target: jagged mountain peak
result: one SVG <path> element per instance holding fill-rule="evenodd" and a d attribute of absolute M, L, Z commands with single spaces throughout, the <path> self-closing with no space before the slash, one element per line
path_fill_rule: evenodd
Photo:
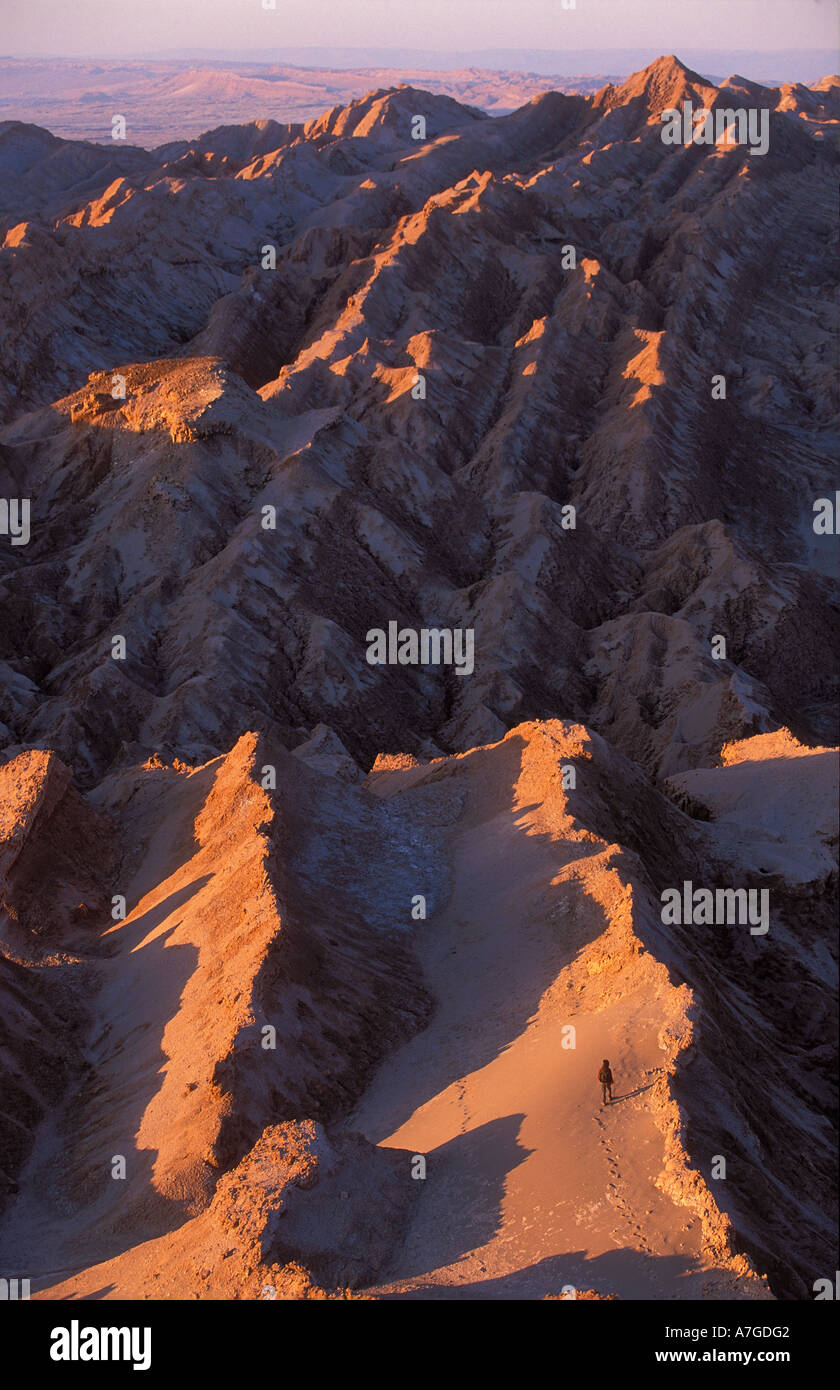
<path fill-rule="evenodd" d="M 717 90 L 715 86 L 686 65 L 675 55 L 662 55 L 646 67 L 631 75 L 620 85 L 606 88 L 602 91 L 609 94 L 605 102 L 609 109 L 637 102 L 645 104 L 652 114 L 657 115 L 663 110 L 678 106 L 683 100 L 699 98 L 709 106 Z"/>
<path fill-rule="evenodd" d="M 488 120 L 486 113 L 476 108 L 465 106 L 451 98 L 406 85 L 384 89 L 376 89 L 344 106 L 336 107 L 305 125 L 305 135 L 309 140 L 325 134 L 341 137 L 351 136 L 360 137 L 383 132 L 406 142 L 412 138 L 412 122 L 417 115 L 425 121 L 427 134 L 433 138 L 444 131 L 471 122 Z"/>

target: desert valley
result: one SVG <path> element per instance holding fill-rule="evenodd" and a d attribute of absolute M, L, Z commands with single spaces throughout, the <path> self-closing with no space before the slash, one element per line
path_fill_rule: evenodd
<path fill-rule="evenodd" d="M 836 1266 L 837 553 L 836 211 L 840 78 L 767 87 L 738 74 L 714 84 L 669 54 L 623 80 L 546 91 L 544 79 L 472 76 L 374 88 L 336 103 L 301 92 L 301 118 L 229 121 L 184 138 L 101 137 L 66 138 L 27 118 L 0 121 L 0 636 L 0 1273 L 30 1280 L 33 1299 L 481 1299 L 806 1300 Z M 766 112 L 767 150 L 723 136 L 666 143 L 663 120 L 691 109 Z M 754 893 L 767 919 L 692 915 L 692 890 Z M 418 657 L 467 632 L 460 662 Z M 615 1077 L 609 1105 L 595 1077 L 606 1057 Z M 669 892 L 688 905 L 676 920 L 662 910 Z"/>

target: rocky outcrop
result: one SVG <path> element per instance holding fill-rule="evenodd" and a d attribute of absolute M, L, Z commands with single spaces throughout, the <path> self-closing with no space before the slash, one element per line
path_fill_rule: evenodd
<path fill-rule="evenodd" d="M 231 747 L 244 728 L 262 727 L 293 747 L 324 721 L 363 767 L 384 749 L 455 751 L 497 737 L 520 720 L 562 713 L 587 720 L 655 776 L 709 763 L 723 743 L 786 724 L 802 739 L 829 738 L 835 685 L 828 652 L 838 610 L 830 538 L 813 532 L 814 500 L 832 496 L 834 393 L 829 295 L 835 88 L 816 96 L 754 88 L 769 113 L 770 151 L 756 159 L 741 145 L 674 147 L 662 143 L 660 115 L 670 102 L 735 100 L 729 89 L 711 89 L 672 57 L 591 99 L 553 93 L 495 121 L 411 87 L 373 93 L 300 129 L 267 126 L 241 140 L 224 128 L 202 138 L 201 150 L 240 164 L 124 177 L 56 222 L 22 221 L 0 255 L 8 424 L 0 437 L 2 489 L 32 499 L 31 542 L 1 550 L 5 655 L 16 696 L 5 717 L 8 747 L 53 746 L 89 784 L 118 762 L 124 741 L 204 760 Z M 395 620 L 402 627 L 473 628 L 477 663 L 472 677 L 366 662 L 366 632 Z M 44 591 L 55 596 L 35 632 L 32 617 Z M 425 140 L 411 138 L 414 114 L 427 120 Z M 125 637 L 125 660 L 111 656 L 115 636 Z"/>
<path fill-rule="evenodd" d="M 16 1189 L 20 1171 L 31 1150 L 38 1126 L 61 1100 L 68 1086 L 85 1074 L 84 1039 L 91 1017 L 91 1003 L 101 977 L 96 965 L 103 952 L 100 936 L 109 915 L 107 868 L 114 860 L 110 826 L 106 818 L 86 804 L 72 785 L 71 771 L 52 753 L 33 750 L 0 767 L 0 1208 Z"/>

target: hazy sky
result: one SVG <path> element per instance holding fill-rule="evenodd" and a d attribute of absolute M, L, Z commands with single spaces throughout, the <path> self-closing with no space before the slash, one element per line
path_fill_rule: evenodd
<path fill-rule="evenodd" d="M 276 9 L 263 9 L 264 0 L 0 0 L 0 53 L 127 54 L 183 47 L 237 50 L 291 46 L 368 46 L 439 50 L 488 48 L 609 49 L 650 47 L 658 53 L 693 48 L 767 50 L 836 47 L 839 0 L 575 0 L 575 10 L 564 10 L 562 0 L 276 0 Z"/>

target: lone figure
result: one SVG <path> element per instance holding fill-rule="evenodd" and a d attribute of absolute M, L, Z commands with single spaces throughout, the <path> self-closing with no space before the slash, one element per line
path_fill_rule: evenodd
<path fill-rule="evenodd" d="M 598 1081 L 601 1083 L 602 1089 L 603 1104 L 605 1105 L 612 1102 L 612 1096 L 611 1092 L 613 1083 L 613 1076 L 607 1059 L 604 1059 L 601 1067 L 598 1073 Z"/>

